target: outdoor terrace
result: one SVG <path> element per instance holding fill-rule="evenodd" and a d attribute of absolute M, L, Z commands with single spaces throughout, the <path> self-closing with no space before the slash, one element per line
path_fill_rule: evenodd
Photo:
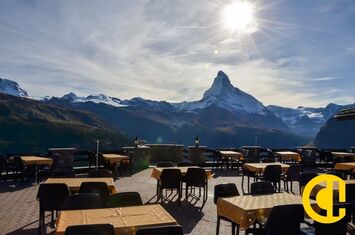
<path fill-rule="evenodd" d="M 236 167 L 241 165 L 233 161 L 230 166 L 234 165 L 234 169 L 220 168 L 212 161 L 204 164 L 205 169 L 211 169 L 213 173 L 212 178 L 208 180 L 208 199 L 201 212 L 199 209 L 202 203 L 201 200 L 194 203 L 196 201 L 184 201 L 184 196 L 180 207 L 174 202 L 164 203 L 163 206 L 166 210 L 183 228 L 185 234 L 216 234 L 216 229 L 217 211 L 216 206 L 213 202 L 214 191 L 214 186 L 218 184 L 229 183 L 235 183 L 241 195 L 246 191 L 246 183 L 243 191 L 242 186 L 242 179 L 241 172 Z M 39 203 L 36 199 L 39 186 L 33 179 L 15 180 L 1 181 L 0 186 L 0 234 L 38 234 L 39 207 Z M 116 179 L 114 184 L 118 192 L 127 192 L 132 191 L 139 192 L 142 198 L 144 204 L 156 203 L 156 188 L 157 182 L 155 178 L 151 177 L 153 169 L 152 167 L 129 176 L 129 172 L 123 172 L 123 176 Z M 220 234 L 231 234 L 231 224 L 228 222 L 221 221 Z M 50 234 L 55 234 L 55 228 L 50 223 L 50 215 L 47 213 L 45 233 Z M 305 171 L 312 172 L 323 173 L 327 170 L 333 170 L 329 168 L 316 166 L 305 169 Z M 86 169 L 77 168 L 77 177 L 87 177 Z M 293 192 L 299 196 L 298 182 L 293 182 Z M 244 230 L 239 232 L 244 235 Z M 319 159 L 315 162 L 319 163 Z M 283 185 L 281 185 L 284 192 Z"/>

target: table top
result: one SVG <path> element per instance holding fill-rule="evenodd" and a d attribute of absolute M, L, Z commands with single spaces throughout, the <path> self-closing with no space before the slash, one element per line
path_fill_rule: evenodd
<path fill-rule="evenodd" d="M 281 157 L 282 160 L 293 160 L 300 161 L 302 160 L 300 154 L 296 152 L 288 151 L 280 151 L 275 153 L 277 157 L 278 156 Z"/>
<path fill-rule="evenodd" d="M 60 235 L 64 234 L 65 230 L 68 226 L 75 225 L 89 224 L 108 223 L 114 226 L 116 234 L 129 235 L 134 235 L 137 230 L 143 227 L 167 225 L 176 225 L 177 223 L 175 219 L 159 204 L 152 205 L 147 205 L 130 207 L 116 208 L 93 209 L 87 210 L 81 210 L 61 211 L 57 221 L 56 235 Z"/>
<path fill-rule="evenodd" d="M 289 167 L 289 165 L 288 164 L 280 163 L 245 163 L 244 166 L 249 170 L 255 172 L 263 172 L 267 166 L 272 165 L 280 165 L 283 171 L 287 171 Z"/>
<path fill-rule="evenodd" d="M 353 169 L 354 173 L 355 171 L 355 162 L 349 162 L 347 163 L 336 163 L 335 168 L 337 170 L 349 170 Z"/>
<path fill-rule="evenodd" d="M 27 165 L 53 165 L 53 159 L 51 158 L 35 156 L 21 156 L 22 161 Z"/>
<path fill-rule="evenodd" d="M 331 152 L 332 154 L 333 155 L 337 157 L 340 157 L 353 156 L 355 157 L 355 153 L 343 152 Z"/>
<path fill-rule="evenodd" d="M 242 156 L 242 153 L 234 151 L 226 150 L 222 150 L 218 152 L 222 153 L 220 154 L 227 155 L 237 155 Z"/>
<path fill-rule="evenodd" d="M 116 154 L 103 154 L 103 157 L 111 163 L 130 162 L 128 161 L 130 161 L 130 157 L 124 155 Z"/>
<path fill-rule="evenodd" d="M 251 196 L 253 195 L 246 195 L 227 198 L 219 198 L 217 202 L 217 215 L 223 216 L 232 220 L 240 224 L 240 229 L 245 229 L 254 223 L 255 220 L 260 220 L 258 221 L 264 222 L 269 215 L 273 207 L 279 205 L 302 204 L 302 197 L 298 195 L 291 194 L 285 193 L 274 193 L 274 194 Z M 316 203 L 312 199 L 311 203 Z"/>
<path fill-rule="evenodd" d="M 161 173 L 163 169 L 178 169 L 182 172 L 181 173 L 183 176 L 186 175 L 188 168 L 201 168 L 199 167 L 194 166 L 190 166 L 188 167 L 157 167 L 153 168 L 153 170 L 151 176 L 152 177 L 156 179 L 159 179 Z M 213 174 L 211 170 L 207 169 L 205 169 L 207 177 L 207 179 L 208 179 L 212 178 Z"/>
<path fill-rule="evenodd" d="M 327 183 L 326 182 L 322 182 L 318 184 L 312 189 L 311 194 L 312 196 L 316 197 L 319 191 L 327 187 Z M 336 192 L 339 190 L 339 184 L 337 183 L 333 183 L 332 188 L 334 192 Z M 355 184 L 355 180 L 345 180 L 345 184 Z M 334 193 L 333 196 L 333 197 L 337 199 L 339 197 L 339 193 Z"/>
<path fill-rule="evenodd" d="M 84 182 L 105 182 L 108 186 L 109 189 L 112 193 L 116 191 L 114 183 L 113 178 L 108 177 L 106 178 L 49 178 L 45 181 L 42 183 L 65 183 L 73 193 L 79 191 L 81 183 Z"/>
<path fill-rule="evenodd" d="M 345 184 L 355 184 L 355 179 L 351 180 L 345 180 Z M 327 184 L 326 182 L 322 182 L 318 184 L 320 186 L 324 188 L 328 185 Z M 338 190 L 339 183 L 338 185 L 338 183 L 334 183 L 333 186 L 333 190 Z"/>
<path fill-rule="evenodd" d="M 281 155 L 299 155 L 299 153 L 290 151 L 278 151 L 280 152 L 276 152 L 276 154 Z"/>
<path fill-rule="evenodd" d="M 223 158 L 224 157 L 239 158 L 243 158 L 243 154 L 239 152 L 227 150 L 222 150 L 220 151 L 219 151 Z"/>
<path fill-rule="evenodd" d="M 120 158 L 129 159 L 129 157 L 124 155 L 118 154 L 103 154 L 103 157 L 106 158 Z"/>

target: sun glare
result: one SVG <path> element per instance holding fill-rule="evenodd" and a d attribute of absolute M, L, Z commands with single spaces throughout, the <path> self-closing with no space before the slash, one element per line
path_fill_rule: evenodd
<path fill-rule="evenodd" d="M 256 29 L 257 26 L 254 14 L 255 14 L 255 6 L 252 2 L 243 1 L 239 0 L 241 1 L 236 1 L 225 6 L 222 13 L 223 23 L 226 28 L 232 32 L 243 33 L 252 33 L 257 30 Z"/>

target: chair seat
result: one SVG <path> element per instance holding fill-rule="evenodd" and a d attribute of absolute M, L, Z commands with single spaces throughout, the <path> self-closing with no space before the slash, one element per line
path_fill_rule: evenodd
<path fill-rule="evenodd" d="M 257 235 L 264 235 L 265 233 L 265 229 L 263 228 L 250 228 L 246 229 L 245 233 L 246 235 L 250 234 Z"/>
<path fill-rule="evenodd" d="M 313 227 L 304 227 L 306 228 L 301 228 L 300 232 L 302 232 L 299 234 L 304 235 L 314 235 L 315 233 L 315 228 Z"/>

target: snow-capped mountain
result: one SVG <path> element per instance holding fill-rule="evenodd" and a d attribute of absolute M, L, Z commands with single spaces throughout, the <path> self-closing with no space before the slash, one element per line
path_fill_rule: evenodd
<path fill-rule="evenodd" d="M 4 93 L 10 95 L 19 97 L 23 97 L 27 98 L 29 97 L 26 91 L 21 88 L 20 87 L 17 82 L 6 79 L 4 79 L 0 78 L 0 93 Z"/>
<path fill-rule="evenodd" d="M 127 106 L 121 103 L 123 102 L 119 99 L 114 97 L 110 97 L 102 94 L 96 95 L 90 95 L 86 97 L 80 97 L 75 94 L 72 92 L 63 96 L 62 99 L 69 101 L 73 103 L 91 102 L 96 103 L 102 103 L 113 106 L 118 107 L 123 107 Z"/>
<path fill-rule="evenodd" d="M 297 134 L 308 136 L 315 136 L 323 125 L 341 109 L 344 108 L 355 106 L 355 104 L 345 105 L 339 105 L 331 103 L 324 107 L 314 108 L 310 107 L 306 107 L 300 106 L 295 109 L 272 105 L 267 106 L 268 109 L 274 113 L 284 121 L 291 130 Z"/>
<path fill-rule="evenodd" d="M 143 116 L 153 121 L 158 121 L 170 126 L 172 128 L 178 128 L 182 125 L 192 123 L 205 126 L 206 127 L 211 126 L 224 128 L 228 127 L 240 126 L 271 129 L 286 130 L 288 129 L 287 125 L 279 118 L 271 112 L 259 101 L 250 95 L 233 86 L 228 77 L 223 71 L 219 71 L 213 82 L 212 86 L 204 93 L 202 99 L 197 101 L 177 103 L 171 103 L 164 101 L 156 101 L 143 99 L 138 97 L 128 100 L 121 100 L 116 98 L 103 95 L 79 97 L 72 92 L 60 98 L 74 104 L 85 103 L 102 103 L 123 109 L 135 114 L 137 116 Z"/>
<path fill-rule="evenodd" d="M 110 105 L 112 106 L 121 108 L 122 107 L 139 108 L 143 108 L 147 110 L 164 111 L 170 110 L 175 110 L 173 106 L 169 103 L 165 101 L 157 101 L 149 100 L 138 97 L 133 98 L 128 100 L 122 100 L 118 98 L 113 97 L 104 95 L 105 94 L 94 95 L 90 95 L 86 97 L 80 97 L 75 94 L 76 93 L 71 92 L 60 98 L 71 102 L 72 103 L 79 103 L 92 102 L 98 104 L 100 103 Z"/>
<path fill-rule="evenodd" d="M 175 104 L 174 105 L 177 109 L 182 110 L 191 111 L 200 110 L 208 107 L 212 105 L 225 109 L 232 113 L 243 111 L 248 113 L 252 113 L 262 115 L 266 115 L 266 109 L 264 105 L 252 96 L 248 94 L 233 86 L 230 81 L 227 75 L 223 71 L 219 71 L 212 85 L 204 94 L 202 99 L 198 101 L 192 102 L 186 102 Z"/>

